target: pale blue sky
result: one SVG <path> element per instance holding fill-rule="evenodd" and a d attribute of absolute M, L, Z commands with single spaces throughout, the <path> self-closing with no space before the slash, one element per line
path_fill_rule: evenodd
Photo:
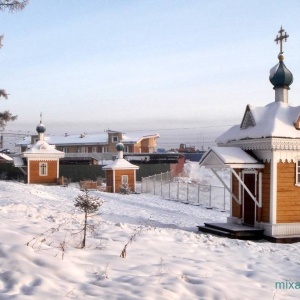
<path fill-rule="evenodd" d="M 274 41 L 281 24 L 290 36 L 288 42 L 284 44 L 285 64 L 293 72 L 294 80 L 289 93 L 290 102 L 300 106 L 300 1 L 251 1 L 151 0 L 106 0 L 31 0 L 25 11 L 13 13 L 0 12 L 0 34 L 4 34 L 3 47 L 0 51 L 0 88 L 5 88 L 10 95 L 9 101 L 1 101 L 1 110 L 8 109 L 19 117 L 8 129 L 34 130 L 42 110 L 48 133 L 85 131 L 90 132 L 100 132 L 108 128 L 116 130 L 180 128 L 204 127 L 214 125 L 235 124 L 240 122 L 247 104 L 262 106 L 274 101 L 274 92 L 268 79 L 269 71 L 277 62 L 278 47 Z M 203 129 L 197 133 L 197 139 L 203 139 Z"/>

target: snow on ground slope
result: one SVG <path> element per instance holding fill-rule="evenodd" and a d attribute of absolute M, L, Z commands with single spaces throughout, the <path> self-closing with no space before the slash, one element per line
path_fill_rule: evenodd
<path fill-rule="evenodd" d="M 16 182 L 0 181 L 0 299 L 150 299 L 300 299 L 300 289 L 276 289 L 275 282 L 300 282 L 299 268 L 300 264 L 299 243 L 287 245 L 270 243 L 265 241 L 244 241 L 227 239 L 197 232 L 196 226 L 206 221 L 225 221 L 228 214 L 214 210 L 208 210 L 200 206 L 192 206 L 170 201 L 163 200 L 156 196 L 140 194 L 134 195 L 109 194 L 96 191 L 90 193 L 100 197 L 105 201 L 97 214 L 92 221 L 96 228 L 93 235 L 89 233 L 86 249 L 78 249 L 79 239 L 75 234 L 82 223 L 82 213 L 74 209 L 73 200 L 80 192 L 76 184 L 67 187 L 31 185 Z M 121 250 L 135 233 L 135 240 L 127 246 L 126 258 L 120 258 Z"/>

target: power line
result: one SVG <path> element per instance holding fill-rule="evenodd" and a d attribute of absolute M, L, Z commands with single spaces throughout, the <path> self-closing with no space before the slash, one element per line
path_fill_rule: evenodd
<path fill-rule="evenodd" d="M 205 126 L 190 127 L 186 127 L 170 128 L 165 128 L 153 129 L 129 130 L 125 130 L 123 131 L 130 132 L 151 131 L 155 131 L 172 130 L 182 130 L 199 129 L 217 128 L 224 127 L 231 127 L 235 125 L 229 124 L 225 124 L 223 125 Z"/>

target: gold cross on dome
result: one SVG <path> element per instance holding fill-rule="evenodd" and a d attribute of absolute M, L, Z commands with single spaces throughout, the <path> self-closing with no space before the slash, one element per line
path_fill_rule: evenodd
<path fill-rule="evenodd" d="M 286 34 L 288 33 L 285 32 L 283 36 L 283 32 L 286 30 L 282 29 L 282 25 L 281 28 L 278 33 L 280 34 L 278 35 L 277 35 L 275 40 L 274 40 L 276 43 L 277 45 L 279 41 L 280 43 L 280 54 L 284 53 L 283 52 L 282 49 L 282 45 L 284 39 L 286 43 L 288 37 L 290 36 Z"/>

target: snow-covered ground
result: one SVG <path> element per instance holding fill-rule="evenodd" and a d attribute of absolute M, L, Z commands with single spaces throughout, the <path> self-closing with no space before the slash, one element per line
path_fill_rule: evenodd
<path fill-rule="evenodd" d="M 143 194 L 126 195 L 112 194 L 95 191 L 89 192 L 105 201 L 91 222 L 95 225 L 95 233 L 88 235 L 87 246 L 84 250 L 77 247 L 80 241 L 78 235 L 74 235 L 82 225 L 83 214 L 74 208 L 74 198 L 81 192 L 76 184 L 72 184 L 68 187 L 36 185 L 28 185 L 18 182 L 0 181 L 0 299 L 156 299 L 300 299 L 300 289 L 295 289 L 296 283 L 300 281 L 300 266 L 299 243 L 291 244 L 273 244 L 266 241 L 250 241 L 232 240 L 198 232 L 196 226 L 208 221 L 226 222 L 227 213 L 184 204 L 172 201 L 163 200 L 158 196 Z M 135 233 L 135 240 L 126 247 L 126 259 L 119 256 L 125 245 Z M 276 289 L 275 282 L 286 282 L 289 289 Z"/>

